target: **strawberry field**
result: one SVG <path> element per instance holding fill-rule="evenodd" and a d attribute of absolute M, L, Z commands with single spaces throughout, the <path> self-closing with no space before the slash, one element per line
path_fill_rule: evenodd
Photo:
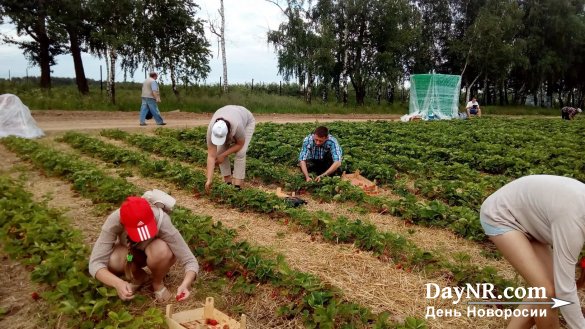
<path fill-rule="evenodd" d="M 206 156 L 205 128 L 161 129 L 146 133 L 110 130 L 56 134 L 38 140 L 0 139 L 0 242 L 4 255 L 17 262 L 30 283 L 21 304 L 35 303 L 34 309 L 21 308 L 3 300 L 0 304 L 0 327 L 27 327 L 24 323 L 50 328 L 163 328 L 164 306 L 156 304 L 147 288 L 133 302 L 121 302 L 114 291 L 93 280 L 87 272 L 87 259 L 107 215 L 129 195 L 138 195 L 151 188 L 163 189 L 179 200 L 171 218 L 195 254 L 202 268 L 189 300 L 175 304 L 176 311 L 202 306 L 206 296 L 214 296 L 217 308 L 235 318 L 245 312 L 250 328 L 502 328 L 506 322 L 499 318 L 446 317 L 425 319 L 427 307 L 455 308 L 449 301 L 425 299 L 425 284 L 432 282 L 444 287 L 489 282 L 499 290 L 524 283 L 488 242 L 479 223 L 478 208 L 487 196 L 512 179 L 529 174 L 550 174 L 570 176 L 585 182 L 585 151 L 579 141 L 585 137 L 585 120 L 565 122 L 553 119 L 486 119 L 469 121 L 400 123 L 394 122 L 335 122 L 327 125 L 344 150 L 343 170 L 360 173 L 379 184 L 383 192 L 373 196 L 337 177 L 306 183 L 295 165 L 302 140 L 316 124 L 258 124 L 248 152 L 246 187 L 240 191 L 217 180 L 209 194 L 204 193 Z M 275 195 L 276 187 L 298 194 L 309 203 L 296 209 Z M 165 280 L 168 287 L 174 290 L 182 278 L 182 269 L 174 269 Z"/>

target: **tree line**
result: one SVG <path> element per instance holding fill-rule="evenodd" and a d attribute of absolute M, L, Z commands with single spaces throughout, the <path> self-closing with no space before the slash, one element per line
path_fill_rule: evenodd
<path fill-rule="evenodd" d="M 167 73 L 170 78 L 172 89 L 178 97 L 179 92 L 177 87 L 179 83 L 188 83 L 206 78 L 209 71 L 210 43 L 205 39 L 203 21 L 194 17 L 199 7 L 191 0 L 1 0 L 0 5 L 0 24 L 9 22 L 15 25 L 18 35 L 31 37 L 25 41 L 6 35 L 2 36 L 1 42 L 17 45 L 32 64 L 39 66 L 41 71 L 40 84 L 41 88 L 47 89 L 51 87 L 51 66 L 55 64 L 55 56 L 63 54 L 70 54 L 73 60 L 78 91 L 84 94 L 89 93 L 88 81 L 85 76 L 81 54 L 87 52 L 105 60 L 108 79 L 107 87 L 112 103 L 115 103 L 115 91 L 116 65 L 120 64 L 124 75 L 133 74 L 139 66 Z"/>
<path fill-rule="evenodd" d="M 373 89 L 380 95 L 401 86 L 412 74 L 433 72 L 460 75 L 467 98 L 478 93 L 483 103 L 504 105 L 532 103 L 539 106 L 564 105 L 569 104 L 582 106 L 585 93 L 585 79 L 580 78 L 585 74 L 585 1 L 581 0 L 309 0 L 265 0 L 279 7 L 287 19 L 277 29 L 268 33 L 268 42 L 274 46 L 278 56 L 278 70 L 285 78 L 298 80 L 299 85 L 306 85 L 305 97 L 308 102 L 313 95 L 312 88 L 316 81 L 333 87 L 340 101 L 347 102 L 347 84 L 352 84 L 357 103 L 363 103 L 366 90 Z"/>
<path fill-rule="evenodd" d="M 432 72 L 461 75 L 466 98 L 476 94 L 483 104 L 513 105 L 530 103 L 541 106 L 564 105 L 584 106 L 585 80 L 580 78 L 585 71 L 585 0 L 264 0 L 279 7 L 285 20 L 275 29 L 267 32 L 267 42 L 274 47 L 278 60 L 279 74 L 287 81 L 296 81 L 308 103 L 319 91 L 321 99 L 328 100 L 328 91 L 334 91 L 337 101 L 346 103 L 351 90 L 358 104 L 363 104 L 366 95 L 393 100 L 394 90 L 400 90 L 412 74 Z M 41 68 L 41 87 L 49 88 L 51 84 L 50 69 L 57 54 L 71 54 L 75 67 L 76 79 L 79 91 L 84 94 L 89 92 L 83 69 L 81 52 L 87 52 L 106 60 L 108 69 L 108 91 L 115 102 L 115 68 L 118 63 L 126 74 L 132 74 L 140 66 L 156 69 L 169 75 L 174 93 L 179 96 L 178 87 L 206 78 L 209 72 L 210 44 L 204 35 L 204 21 L 194 17 L 200 7 L 192 0 L 2 0 L 0 4 L 0 24 L 10 22 L 16 26 L 18 34 L 31 37 L 27 42 L 3 36 L 0 42 L 18 45 L 30 61 Z"/>

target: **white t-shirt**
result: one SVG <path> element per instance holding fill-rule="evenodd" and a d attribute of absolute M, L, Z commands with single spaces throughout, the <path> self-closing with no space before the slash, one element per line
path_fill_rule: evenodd
<path fill-rule="evenodd" d="M 466 109 L 472 109 L 475 104 L 476 108 L 479 108 L 479 103 L 476 101 L 472 101 L 474 100 L 470 101 L 469 101 L 466 106 Z"/>

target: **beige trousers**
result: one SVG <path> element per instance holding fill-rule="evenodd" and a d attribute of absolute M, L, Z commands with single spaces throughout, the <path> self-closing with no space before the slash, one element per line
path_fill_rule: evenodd
<path fill-rule="evenodd" d="M 235 154 L 234 165 L 234 170 L 232 175 L 230 161 L 227 157 L 220 165 L 220 171 L 222 176 L 231 176 L 236 179 L 245 179 L 246 163 L 246 155 L 249 144 L 252 138 L 253 134 L 255 130 L 255 122 L 253 119 L 245 128 L 245 142 L 242 148 Z M 217 147 L 217 154 L 220 154 L 226 150 L 229 146 L 225 144 Z"/>

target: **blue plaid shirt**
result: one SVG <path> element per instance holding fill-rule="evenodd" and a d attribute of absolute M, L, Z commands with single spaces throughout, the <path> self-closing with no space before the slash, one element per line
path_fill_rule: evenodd
<path fill-rule="evenodd" d="M 342 150 L 336 138 L 335 139 L 332 135 L 328 135 L 328 139 L 321 145 L 317 146 L 315 142 L 312 134 L 311 134 L 304 138 L 301 151 L 299 155 L 299 161 L 314 160 L 322 160 L 325 154 L 328 150 L 331 154 L 334 162 L 341 161 L 342 157 Z"/>

